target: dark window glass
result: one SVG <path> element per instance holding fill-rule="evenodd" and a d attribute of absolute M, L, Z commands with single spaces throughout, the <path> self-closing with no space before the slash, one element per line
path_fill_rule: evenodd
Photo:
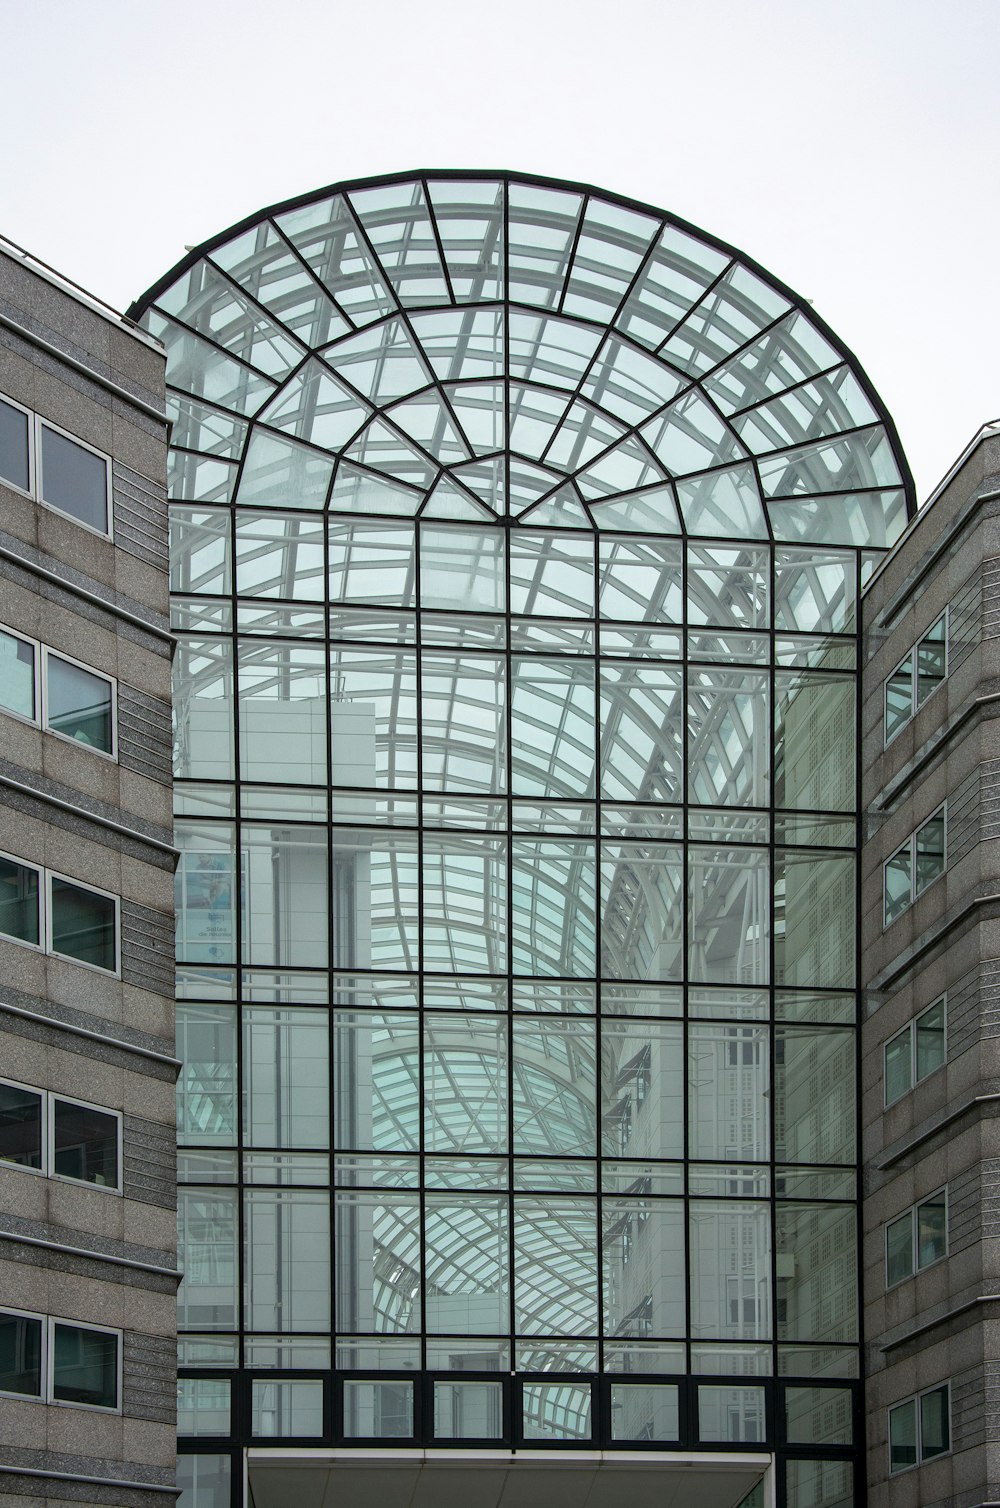
<path fill-rule="evenodd" d="M 52 951 L 113 972 L 116 967 L 115 907 L 113 899 L 55 877 L 51 881 L 52 913 Z"/>
<path fill-rule="evenodd" d="M 105 678 L 51 654 L 47 657 L 47 689 L 46 722 L 51 729 L 109 754 L 113 752 L 112 684 Z"/>
<path fill-rule="evenodd" d="M 117 1408 L 118 1336 L 56 1322 L 54 1329 L 52 1396 L 54 1400 L 110 1408 Z"/>
<path fill-rule="evenodd" d="M 39 873 L 35 869 L 6 858 L 0 858 L 0 933 L 20 941 L 37 945 L 39 941 Z"/>
<path fill-rule="evenodd" d="M 912 1088 L 912 1053 L 911 1028 L 907 1027 L 905 1031 L 898 1034 L 885 1044 L 885 1099 L 887 1107 L 892 1105 Z"/>
<path fill-rule="evenodd" d="M 26 1167 L 41 1169 L 42 1164 L 42 1094 L 8 1084 L 0 1083 L 0 1160 Z"/>
<path fill-rule="evenodd" d="M 42 444 L 41 493 L 44 501 L 77 520 L 103 533 L 109 531 L 107 475 L 107 461 L 65 436 L 42 425 Z"/>
<path fill-rule="evenodd" d="M 921 1459 L 926 1460 L 949 1451 L 950 1445 L 949 1408 L 949 1390 L 946 1385 L 923 1394 L 920 1400 Z"/>
<path fill-rule="evenodd" d="M 56 1099 L 54 1107 L 54 1171 L 59 1175 L 115 1189 L 118 1185 L 118 1122 L 116 1116 L 72 1102 Z"/>
<path fill-rule="evenodd" d="M 916 1080 L 921 1080 L 941 1066 L 945 1060 L 945 1017 L 946 1011 L 945 1000 L 938 1002 L 919 1017 L 916 1023 Z"/>
<path fill-rule="evenodd" d="M 917 1444 L 916 1399 L 910 1399 L 889 1411 L 890 1472 L 895 1472 L 917 1464 Z"/>
<path fill-rule="evenodd" d="M 31 643 L 4 631 L 0 631 L 0 706 L 25 718 L 34 719 L 36 715 L 35 682 L 35 650 Z"/>
<path fill-rule="evenodd" d="M 39 1398 L 41 1390 L 41 1321 L 0 1311 L 0 1391 Z"/>
<path fill-rule="evenodd" d="M 29 491 L 29 417 L 5 401 L 0 400 L 0 477 L 24 491 Z"/>

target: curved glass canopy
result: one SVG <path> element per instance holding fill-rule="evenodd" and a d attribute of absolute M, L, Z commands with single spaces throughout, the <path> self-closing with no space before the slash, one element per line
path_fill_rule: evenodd
<path fill-rule="evenodd" d="M 185 1192 L 182 1332 L 242 1333 L 245 1356 L 348 1370 L 516 1371 L 527 1438 L 594 1440 L 589 1383 L 539 1391 L 531 1375 L 644 1372 L 672 1397 L 679 1377 L 698 1378 L 688 1444 L 764 1439 L 764 1390 L 730 1379 L 800 1379 L 810 1408 L 827 1398 L 808 1383 L 858 1375 L 855 1115 L 858 599 L 869 557 L 896 541 L 912 511 L 912 485 L 889 419 L 853 358 L 805 304 L 746 258 L 668 215 L 585 188 L 504 175 L 420 174 L 342 186 L 263 212 L 196 250 L 133 310 L 166 345 L 173 432 L 170 487 L 176 658 L 180 1139 L 192 1184 Z M 614 1440 L 679 1440 L 649 1402 L 621 1395 Z"/>
<path fill-rule="evenodd" d="M 529 178 L 422 175 L 344 185 L 258 216 L 195 251 L 142 301 L 142 323 L 167 344 L 174 433 L 172 497 L 257 508 L 288 505 L 346 515 L 359 513 L 631 532 L 886 547 L 897 539 L 912 508 L 912 487 L 890 422 L 856 362 L 804 302 L 733 250 L 667 215 L 593 191 Z"/>

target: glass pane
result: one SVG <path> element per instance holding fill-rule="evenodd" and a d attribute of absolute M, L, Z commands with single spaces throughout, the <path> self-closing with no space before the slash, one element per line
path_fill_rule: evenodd
<path fill-rule="evenodd" d="M 470 1155 L 506 1152 L 508 1145 L 507 1122 L 508 1081 L 507 1070 L 507 1022 L 494 1016 L 427 1013 L 424 1019 L 424 1058 L 423 1062 L 425 1150 L 429 1152 L 459 1152 Z M 415 1092 L 408 1072 L 406 1093 L 411 1099 Z M 414 1076 L 417 1072 L 415 1062 L 410 1067 Z"/>
<path fill-rule="evenodd" d="M 28 491 L 30 478 L 29 457 L 29 416 L 0 398 L 0 477 L 24 491 Z"/>
<path fill-rule="evenodd" d="M 507 1205 L 503 1198 L 468 1195 L 426 1195 L 424 1255 L 427 1281 L 426 1320 L 428 1332 L 460 1336 L 505 1333 L 509 1325 L 509 1266 Z"/>
<path fill-rule="evenodd" d="M 118 1144 L 120 1123 L 118 1117 L 83 1105 L 56 1098 L 54 1102 L 54 1131 L 53 1170 L 59 1175 L 114 1189 L 119 1186 Z"/>
<path fill-rule="evenodd" d="M 231 1007 L 179 1003 L 177 1009 L 177 1052 L 182 1064 L 178 1082 L 178 1139 L 181 1144 L 232 1146 L 236 1139 L 236 1014 Z"/>
<path fill-rule="evenodd" d="M 786 1463 L 786 1508 L 841 1508 L 854 1508 L 856 1501 L 853 1482 L 854 1467 L 849 1460 L 808 1460 L 788 1459 Z"/>
<path fill-rule="evenodd" d="M 0 856 L 0 934 L 37 946 L 40 940 L 39 927 L 39 874 L 37 870 Z"/>
<path fill-rule="evenodd" d="M 110 1408 L 118 1406 L 118 1336 L 111 1334 L 58 1323 L 54 1327 L 54 1343 L 52 1395 L 54 1400 Z"/>
<path fill-rule="evenodd" d="M 912 844 L 908 842 L 887 861 L 884 868 L 884 924 L 887 926 L 912 904 L 913 897 L 912 882 Z"/>
<path fill-rule="evenodd" d="M 209 1454 L 187 1455 L 180 1454 L 177 1459 L 177 1485 L 181 1489 L 177 1508 L 231 1508 L 231 1455 Z"/>
<path fill-rule="evenodd" d="M 343 1397 L 343 1431 L 346 1438 L 379 1439 L 406 1439 L 413 1437 L 413 1383 L 409 1381 L 384 1380 L 358 1381 L 349 1379 L 344 1382 Z"/>
<path fill-rule="evenodd" d="M 428 834 L 423 844 L 423 960 L 426 969 L 463 974 L 502 972 L 506 965 L 507 864 L 504 840 L 461 836 L 438 837 Z"/>
<path fill-rule="evenodd" d="M 306 785 L 327 784 L 326 707 L 326 653 L 322 648 L 298 644 L 273 644 L 244 640 L 239 646 L 238 670 L 240 738 L 240 770 L 244 780 L 265 782 L 273 779 Z M 355 783 L 373 784 L 371 776 Z"/>
<path fill-rule="evenodd" d="M 0 1160 L 25 1167 L 40 1169 L 42 1165 L 42 1094 L 10 1084 L 0 1083 Z"/>
<path fill-rule="evenodd" d="M 689 848 L 689 972 L 692 980 L 721 984 L 765 984 L 769 982 L 770 903 L 770 866 L 767 852 L 721 845 L 714 848 Z"/>
<path fill-rule="evenodd" d="M 787 1027 L 775 1027 L 775 1086 L 776 1158 L 790 1163 L 851 1164 L 855 1161 L 855 1035 L 852 1031 Z"/>
<path fill-rule="evenodd" d="M 500 1382 L 468 1382 L 434 1381 L 434 1435 L 437 1439 L 498 1440 L 502 1438 L 503 1430 L 502 1388 Z"/>
<path fill-rule="evenodd" d="M 544 1201 L 525 1197 L 515 1200 L 514 1261 L 515 1329 L 521 1335 L 565 1335 L 586 1337 L 597 1335 L 597 1235 L 596 1200 L 550 1198 Z"/>
<path fill-rule="evenodd" d="M 330 1324 L 330 1264 L 329 1195 L 301 1190 L 274 1192 L 257 1190 L 244 1193 L 244 1301 L 246 1329 L 281 1332 L 324 1331 Z"/>
<path fill-rule="evenodd" d="M 460 792 L 501 792 L 506 790 L 505 663 L 494 656 L 424 655 L 421 664 L 422 778 L 424 789 Z M 399 739 L 399 704 L 393 710 L 393 737 Z"/>
<path fill-rule="evenodd" d="M 916 647 L 917 690 L 916 703 L 919 708 L 944 678 L 946 673 L 946 617 L 942 616 L 932 627 Z"/>
<path fill-rule="evenodd" d="M 244 1008 L 243 1019 L 243 1117 L 244 1139 L 249 1145 L 267 1147 L 306 1147 L 325 1148 L 329 1146 L 329 1096 L 328 1029 L 325 1013 L 303 1010 L 272 1010 L 261 1007 Z"/>
<path fill-rule="evenodd" d="M 856 1210 L 853 1206 L 833 1204 L 797 1204 L 783 1204 L 776 1225 L 776 1249 L 778 1340 L 793 1342 L 854 1343 L 858 1338 L 858 1284 Z"/>
<path fill-rule="evenodd" d="M 683 1028 L 681 1023 L 633 1022 L 604 1020 L 601 1025 L 601 1121 L 602 1149 L 605 1157 L 637 1158 L 682 1158 L 684 1149 L 684 1115 Z"/>
<path fill-rule="evenodd" d="M 688 1034 L 689 1156 L 699 1159 L 753 1161 L 765 1160 L 769 1154 L 770 1087 L 768 1030 L 763 1027 L 690 1025 Z"/>
<path fill-rule="evenodd" d="M 605 537 L 599 541 L 599 613 L 602 618 L 638 622 L 680 623 L 682 619 L 682 546 L 678 543 L 636 539 L 628 540 Z"/>
<path fill-rule="evenodd" d="M 945 871 L 945 814 L 943 808 L 921 826 L 916 833 L 915 895 L 919 895 L 937 878 Z"/>
<path fill-rule="evenodd" d="M 720 671 L 690 672 L 687 714 L 688 780 L 688 801 L 707 805 L 762 806 L 768 803 L 770 768 L 771 740 L 768 714 L 768 676 L 747 671 L 732 672 Z"/>
<path fill-rule="evenodd" d="M 115 971 L 117 967 L 116 909 L 113 897 L 102 895 L 54 876 L 51 880 L 51 922 L 53 951 L 104 970 Z"/>
<path fill-rule="evenodd" d="M 221 1436 L 230 1434 L 231 1420 L 231 1384 L 229 1380 L 210 1378 L 179 1378 L 178 1382 L 177 1411 L 177 1429 L 179 1435 L 204 1436 Z"/>
<path fill-rule="evenodd" d="M 917 1407 L 916 1400 L 910 1400 L 889 1410 L 890 1472 L 898 1471 L 917 1463 Z"/>
<path fill-rule="evenodd" d="M 768 1205 L 747 1202 L 727 1203 L 692 1200 L 690 1204 L 690 1251 L 691 1335 L 708 1340 L 762 1340 L 771 1338 L 771 1237 Z"/>
<path fill-rule="evenodd" d="M 885 1102 L 887 1107 L 894 1103 L 912 1088 L 912 1047 L 911 1028 L 907 1027 L 905 1031 L 898 1034 L 885 1044 L 884 1054 Z"/>
<path fill-rule="evenodd" d="M 584 1384 L 558 1383 L 524 1383 L 522 1399 L 522 1428 L 525 1441 L 589 1440 L 592 1434 L 591 1415 L 591 1388 Z"/>
<path fill-rule="evenodd" d="M 611 1436 L 614 1441 L 673 1442 L 679 1440 L 679 1390 L 676 1385 L 654 1384 L 640 1385 L 615 1382 L 611 1387 Z"/>
<path fill-rule="evenodd" d="M 46 657 L 46 723 L 50 729 L 109 754 L 113 753 L 113 687 L 107 679 L 49 653 Z"/>
<path fill-rule="evenodd" d="M 680 671 L 650 664 L 617 664 L 605 661 L 601 665 L 600 739 L 601 743 L 601 795 L 612 800 L 680 802 L 682 789 L 683 715 Z"/>
<path fill-rule="evenodd" d="M 614 845 L 605 843 L 602 847 L 601 884 L 601 971 L 604 978 L 641 981 L 681 979 L 683 968 L 683 858 L 681 849 L 666 845 Z"/>
<path fill-rule="evenodd" d="M 642 1340 L 685 1335 L 685 1310 L 683 1286 L 676 1280 L 685 1263 L 684 1210 L 680 1201 L 630 1201 L 605 1199 L 603 1203 L 603 1294 L 605 1335 L 620 1340 L 631 1338 Z"/>
<path fill-rule="evenodd" d="M 182 1189 L 178 1192 L 178 1266 L 185 1275 L 178 1294 L 178 1325 L 195 1330 L 233 1330 L 238 1328 L 237 1307 L 237 1197 L 235 1191 Z"/>
<path fill-rule="evenodd" d="M 42 1321 L 0 1311 L 0 1391 L 38 1398 L 41 1393 L 41 1357 Z"/>
<path fill-rule="evenodd" d="M 815 1445 L 851 1445 L 853 1437 L 853 1396 L 849 1389 L 796 1387 L 789 1385 L 784 1388 L 787 1438 L 790 1444 Z"/>
<path fill-rule="evenodd" d="M 782 808 L 852 812 L 855 805 L 856 725 L 855 688 L 853 678 L 801 673 L 775 672 L 775 805 Z"/>
<path fill-rule="evenodd" d="M 596 753 L 594 671 L 590 661 L 546 660 L 534 655 L 515 659 L 511 668 L 511 746 L 512 788 L 515 794 L 549 798 L 593 796 L 593 776 Z"/>
<path fill-rule="evenodd" d="M 251 1434 L 265 1438 L 296 1437 L 321 1437 L 323 1433 L 323 1401 L 324 1387 L 321 1380 L 267 1380 L 253 1379 L 251 1385 Z"/>
<path fill-rule="evenodd" d="M 828 553 L 815 549 L 807 551 L 775 550 L 776 593 L 775 628 L 820 633 L 850 632 L 855 624 L 855 556 L 853 552 Z"/>
<path fill-rule="evenodd" d="M 514 974 L 529 976 L 593 977 L 595 970 L 595 878 L 594 847 L 593 843 L 519 840 L 512 843 L 512 882 L 511 947 Z"/>
<path fill-rule="evenodd" d="M 923 1394 L 920 1399 L 920 1460 L 926 1460 L 950 1450 L 949 1388 L 944 1386 Z"/>
<path fill-rule="evenodd" d="M 917 1269 L 923 1269 L 947 1255 L 947 1196 L 943 1191 L 918 1205 L 916 1213 L 916 1227 Z"/>
<path fill-rule="evenodd" d="M 230 780 L 234 779 L 233 695 L 232 646 L 224 641 L 190 639 L 179 642 L 174 661 L 173 687 L 175 723 L 174 774 L 178 779 L 211 780 Z"/>
<path fill-rule="evenodd" d="M 360 1011 L 356 1013 L 337 1012 L 334 1019 L 335 1146 L 356 1149 L 418 1151 L 420 1143 L 420 1042 L 418 1016 L 402 1011 L 384 1014 Z M 424 1072 L 432 1072 L 431 1064 Z"/>
<path fill-rule="evenodd" d="M 547 1018 L 541 1021 L 514 1019 L 512 1030 L 512 1133 L 514 1154 L 538 1154 L 591 1157 L 596 1155 L 596 1058 L 595 1027 L 592 1022 L 563 1022 Z"/>
<path fill-rule="evenodd" d="M 424 526 L 421 532 L 420 567 L 420 601 L 423 608 L 496 612 L 502 612 L 505 604 L 503 537 L 500 533 L 481 530 Z"/>
<path fill-rule="evenodd" d="M 945 1041 L 946 1005 L 943 999 L 923 1013 L 915 1022 L 916 1038 L 916 1080 L 921 1080 L 945 1062 Z"/>
<path fill-rule="evenodd" d="M 778 849 L 775 854 L 775 984 L 808 989 L 817 986 L 845 989 L 855 986 L 855 859 L 851 856 Z"/>
<path fill-rule="evenodd" d="M 328 929 L 330 912 L 327 901 L 328 871 L 327 830 L 306 825 L 270 828 L 243 826 L 242 878 L 245 899 L 244 962 L 261 965 L 326 966 L 328 959 Z M 344 917 L 345 925 L 350 925 L 354 918 Z"/>
<path fill-rule="evenodd" d="M 42 441 L 41 495 L 45 502 L 83 523 L 106 535 L 109 531 L 108 488 L 108 466 L 104 459 L 43 424 L 41 429 Z"/>
<path fill-rule="evenodd" d="M 885 682 L 885 742 L 888 743 L 913 715 L 913 664 L 911 655 L 892 674 Z"/>
<path fill-rule="evenodd" d="M 337 1323 L 341 1331 L 363 1334 L 410 1334 L 421 1327 L 421 1301 L 420 1288 L 422 1255 L 419 1200 L 416 1196 L 388 1191 L 384 1193 L 337 1195 L 336 1224 Z"/>
<path fill-rule="evenodd" d="M 35 652 L 33 644 L 0 629 L 0 707 L 32 720 L 36 719 L 35 670 Z"/>
<path fill-rule="evenodd" d="M 886 1249 L 886 1284 L 890 1286 L 909 1278 L 913 1272 L 913 1216 L 908 1211 L 904 1216 L 888 1224 L 885 1231 Z"/>
<path fill-rule="evenodd" d="M 765 1406 L 765 1390 L 761 1387 L 719 1387 L 702 1385 L 698 1387 L 698 1426 L 699 1438 L 702 1442 L 749 1443 L 762 1442 L 766 1437 Z"/>

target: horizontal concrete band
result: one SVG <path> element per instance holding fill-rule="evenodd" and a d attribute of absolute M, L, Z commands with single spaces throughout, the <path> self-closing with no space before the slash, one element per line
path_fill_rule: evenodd
<path fill-rule="evenodd" d="M 10 1004 L 0 1000 L 0 1012 L 5 1012 L 50 1028 L 93 1041 L 98 1044 L 152 1060 L 178 1071 L 181 1066 L 180 1060 L 167 1054 L 94 1030 L 75 1025 L 47 1015 Z"/>
<path fill-rule="evenodd" d="M 40 801 L 59 810 L 87 820 L 105 829 L 176 858 L 179 852 L 175 846 L 140 830 L 96 812 L 86 806 L 79 805 L 16 778 L 0 773 L 0 785 Z"/>
<path fill-rule="evenodd" d="M 63 363 L 146 415 L 171 429 L 172 423 L 165 411 L 155 406 L 66 352 L 19 322 L 0 312 L 0 324 L 7 329 L 53 358 Z"/>
<path fill-rule="evenodd" d="M 19 551 L 0 545 L 0 556 L 23 569 L 55 585 L 61 589 L 104 610 L 114 617 L 124 620 L 152 636 L 169 644 L 172 650 L 176 645 L 176 636 L 166 628 L 120 605 L 97 592 L 91 590 L 47 567 L 35 562 Z"/>
<path fill-rule="evenodd" d="M 50 1239 L 17 1233 L 0 1228 L 0 1242 L 7 1241 L 79 1259 L 85 1259 L 179 1280 L 182 1274 L 175 1268 L 155 1264 L 111 1253 L 73 1246 Z"/>
<path fill-rule="evenodd" d="M 22 1466 L 0 1464 L 0 1473 L 37 1479 L 84 1483 L 88 1485 L 169 1495 L 176 1498 L 179 1492 L 177 1487 L 164 1484 L 144 1482 L 121 1478 L 93 1476 L 80 1473 L 72 1473 Z"/>

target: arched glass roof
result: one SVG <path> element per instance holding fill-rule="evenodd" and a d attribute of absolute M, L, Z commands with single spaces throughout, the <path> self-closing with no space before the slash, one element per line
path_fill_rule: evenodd
<path fill-rule="evenodd" d="M 804 302 L 741 254 L 668 215 L 585 187 L 511 175 L 417 173 L 340 185 L 265 211 L 193 251 L 131 311 L 167 346 L 173 437 L 172 498 L 196 502 L 368 514 L 723 538 L 887 547 L 899 536 L 913 507 L 913 487 L 891 421 L 854 358 Z"/>

